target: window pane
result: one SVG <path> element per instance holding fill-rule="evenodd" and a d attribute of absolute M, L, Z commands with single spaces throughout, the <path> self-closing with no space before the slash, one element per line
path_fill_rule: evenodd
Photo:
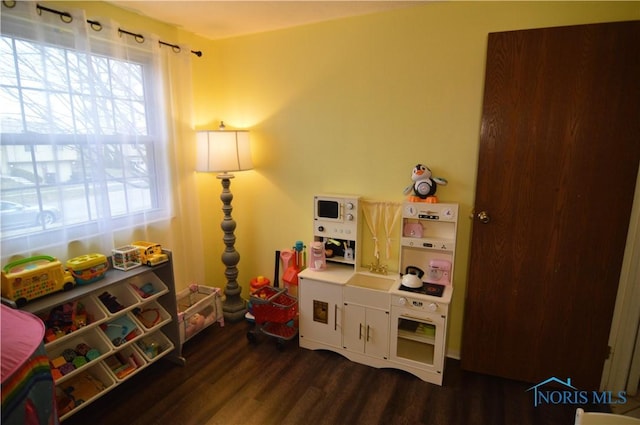
<path fill-rule="evenodd" d="M 23 128 L 19 96 L 19 92 L 17 88 L 7 87 L 0 87 L 0 126 L 3 132 L 21 132 Z"/>
<path fill-rule="evenodd" d="M 53 228 L 60 226 L 60 212 L 59 205 L 54 196 L 51 200 L 47 195 L 47 191 L 39 191 L 35 183 L 23 177 L 1 175 L 2 218 L 2 237 L 15 236 L 27 232 L 35 232 Z"/>
<path fill-rule="evenodd" d="M 16 40 L 16 52 L 21 86 L 29 88 L 44 88 L 46 81 L 44 77 L 44 62 L 43 60 L 44 48 L 33 43 L 20 40 Z"/>
<path fill-rule="evenodd" d="M 0 170 L 2 207 L 2 239 L 58 229 L 84 229 L 102 219 L 115 220 L 158 209 L 158 187 L 153 140 L 149 135 L 148 120 L 155 112 L 155 106 L 148 103 L 145 88 L 146 62 L 133 62 L 75 51 L 66 47 L 47 45 L 3 35 L 0 40 L 0 118 L 2 137 Z"/>
<path fill-rule="evenodd" d="M 97 218 L 95 214 L 95 209 L 94 199 L 85 184 L 66 184 L 61 187 L 61 196 L 64 202 L 62 202 L 63 210 L 64 224 L 68 226 L 87 222 Z"/>
<path fill-rule="evenodd" d="M 113 106 L 112 100 L 108 98 L 100 98 L 92 99 L 88 97 L 84 97 L 85 100 L 93 101 L 96 108 L 97 115 L 99 119 L 98 127 L 89 130 L 88 133 L 107 135 L 112 135 L 116 133 L 115 128 Z M 94 115 L 93 110 L 86 110 L 84 111 L 88 118 Z"/>
<path fill-rule="evenodd" d="M 49 120 L 50 116 L 50 111 L 46 93 L 40 90 L 23 89 L 22 92 L 22 100 L 26 123 L 26 131 L 37 133 L 49 133 L 52 128 L 51 128 Z"/>
<path fill-rule="evenodd" d="M 66 92 L 69 86 L 65 51 L 58 48 L 47 47 L 44 52 L 44 63 L 46 75 L 46 86 L 48 90 L 57 91 L 55 90 Z"/>
<path fill-rule="evenodd" d="M 16 86 L 17 82 L 13 52 L 12 39 L 5 37 L 0 37 L 0 84 Z"/>
<path fill-rule="evenodd" d="M 50 105 L 51 113 L 51 128 L 53 133 L 68 134 L 72 134 L 74 131 L 73 118 L 73 112 L 69 95 L 68 93 L 50 93 L 48 100 Z"/>
<path fill-rule="evenodd" d="M 99 127 L 94 124 L 95 120 L 94 108 L 98 108 L 99 113 L 103 114 L 107 113 L 108 105 L 96 105 L 96 102 L 89 96 L 81 96 L 73 95 L 74 122 L 75 128 L 77 134 L 100 134 Z"/>
<path fill-rule="evenodd" d="M 87 62 L 87 54 L 79 53 L 72 51 L 66 51 L 67 60 L 70 83 L 71 90 L 75 93 L 91 94 L 94 92 L 93 87 L 93 81 L 89 77 Z"/>

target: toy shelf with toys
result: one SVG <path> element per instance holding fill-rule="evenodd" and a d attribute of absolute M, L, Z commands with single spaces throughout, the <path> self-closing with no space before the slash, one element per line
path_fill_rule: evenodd
<path fill-rule="evenodd" d="M 56 387 L 56 399 L 60 421 L 64 420 L 135 375 L 149 365 L 164 357 L 182 365 L 186 361 L 182 356 L 177 305 L 171 251 L 162 250 L 169 260 L 153 267 L 144 265 L 124 270 L 110 267 L 101 279 L 61 292 L 57 292 L 29 301 L 20 308 L 38 316 L 45 324 L 45 350 L 49 360 Z"/>

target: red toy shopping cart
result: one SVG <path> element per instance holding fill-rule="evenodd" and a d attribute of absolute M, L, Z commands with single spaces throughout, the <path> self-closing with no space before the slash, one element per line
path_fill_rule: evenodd
<path fill-rule="evenodd" d="M 276 339 L 278 349 L 283 349 L 284 341 L 290 340 L 296 336 L 298 332 L 297 322 L 298 306 L 298 302 L 296 298 L 289 295 L 285 289 L 276 288 L 271 286 L 265 286 L 251 294 L 250 298 L 255 319 L 255 328 L 247 333 L 247 339 L 251 342 L 256 342 L 258 332 L 261 332 Z"/>

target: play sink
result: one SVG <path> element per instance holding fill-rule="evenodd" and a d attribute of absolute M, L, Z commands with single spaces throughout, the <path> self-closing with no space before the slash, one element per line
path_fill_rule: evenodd
<path fill-rule="evenodd" d="M 394 276 L 382 276 L 358 272 L 351 277 L 347 283 L 348 286 L 352 286 L 381 291 L 389 291 L 393 285 L 397 282 L 398 278 Z"/>

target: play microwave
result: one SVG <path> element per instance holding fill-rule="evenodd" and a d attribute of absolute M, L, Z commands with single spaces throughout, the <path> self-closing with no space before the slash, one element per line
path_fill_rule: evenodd
<path fill-rule="evenodd" d="M 318 195 L 314 197 L 314 219 L 318 221 L 328 222 L 343 223 L 353 222 L 357 221 L 358 201 L 357 197 L 345 197 L 337 195 Z"/>

